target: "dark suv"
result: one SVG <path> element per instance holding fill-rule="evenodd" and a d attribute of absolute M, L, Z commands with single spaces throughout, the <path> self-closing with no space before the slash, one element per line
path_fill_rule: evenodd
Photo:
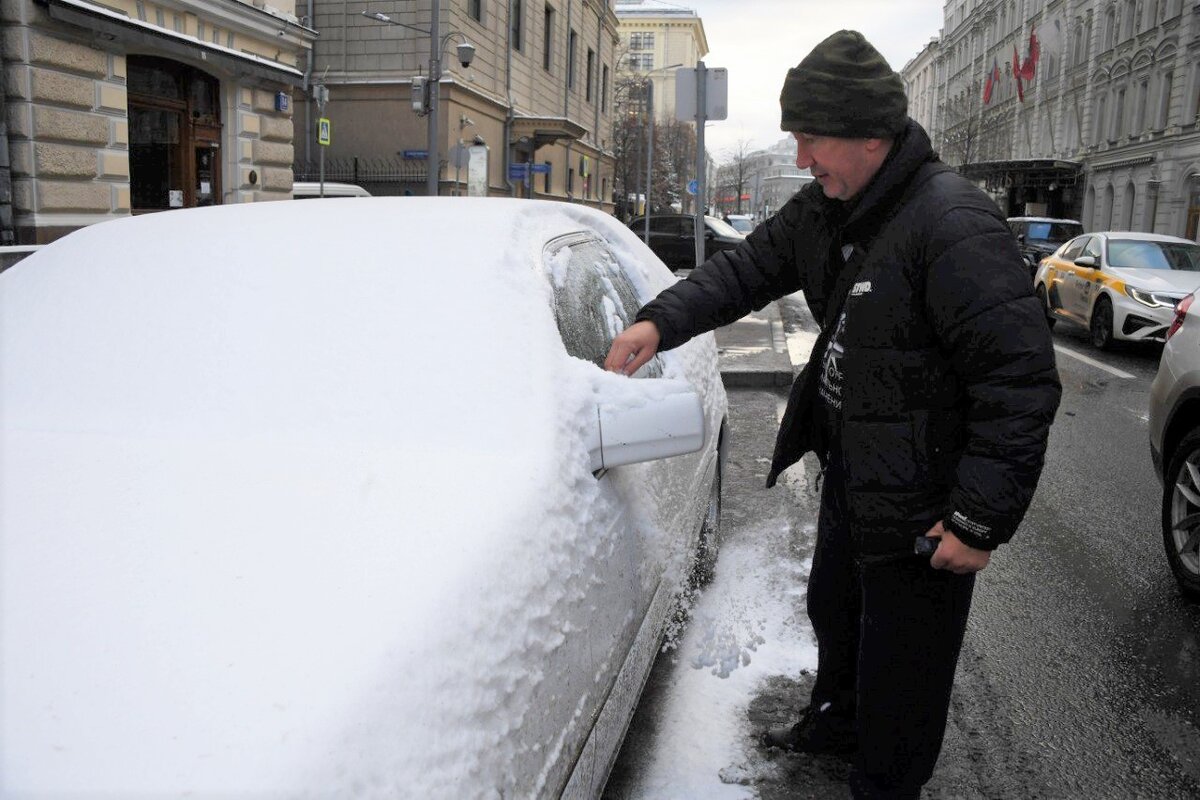
<path fill-rule="evenodd" d="M 1082 224 L 1076 220 L 1041 217 L 1010 217 L 1007 221 L 1011 230 L 1016 237 L 1023 258 L 1030 271 L 1031 278 L 1035 275 L 1040 261 L 1057 250 L 1062 244 L 1084 232 Z"/>
<path fill-rule="evenodd" d="M 678 214 L 655 214 L 650 216 L 649 247 L 671 270 L 689 270 L 695 267 L 694 216 Z M 705 259 L 722 250 L 735 249 L 746 237 L 721 219 L 705 216 Z M 629 222 L 629 226 L 641 239 L 645 230 L 645 217 L 638 217 Z"/>

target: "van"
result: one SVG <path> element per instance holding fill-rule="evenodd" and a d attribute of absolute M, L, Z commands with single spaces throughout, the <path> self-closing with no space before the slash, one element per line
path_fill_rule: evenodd
<path fill-rule="evenodd" d="M 366 189 L 354 184 L 331 182 L 326 181 L 324 185 L 324 198 L 347 197 L 370 197 L 371 195 Z M 317 182 L 294 182 L 293 187 L 293 199 L 311 199 L 321 197 L 321 184 Z"/>

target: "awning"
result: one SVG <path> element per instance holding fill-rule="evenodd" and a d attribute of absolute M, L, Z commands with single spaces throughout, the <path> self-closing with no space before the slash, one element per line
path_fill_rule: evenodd
<path fill-rule="evenodd" d="M 969 179 L 984 182 L 988 190 L 995 191 L 1016 187 L 1047 188 L 1053 184 L 1059 187 L 1073 186 L 1081 174 L 1083 165 L 1078 162 L 1056 159 L 1018 159 L 1012 160 L 978 162 L 958 167 L 960 173 Z"/>
<path fill-rule="evenodd" d="M 239 77 L 249 76 L 269 82 L 300 86 L 303 82 L 303 72 L 295 68 L 263 57 L 207 42 L 114 12 L 81 0 L 38 0 L 46 9 L 51 18 L 80 27 L 99 37 L 161 52 L 193 61 L 215 64 Z"/>
<path fill-rule="evenodd" d="M 564 117 L 517 116 L 513 119 L 511 133 L 511 142 L 515 144 L 524 140 L 531 142 L 534 150 L 561 140 L 580 141 L 586 134 L 588 129 Z"/>

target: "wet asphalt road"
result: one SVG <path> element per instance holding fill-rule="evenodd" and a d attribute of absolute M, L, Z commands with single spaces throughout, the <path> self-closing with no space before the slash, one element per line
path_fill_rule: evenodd
<path fill-rule="evenodd" d="M 1146 420 L 1149 386 L 1156 372 L 1159 348 L 1122 347 L 1111 353 L 1095 352 L 1084 336 L 1060 323 L 1054 334 L 1064 394 L 1038 492 L 1015 542 L 998 551 L 977 585 L 971 620 L 958 672 L 946 740 L 937 772 L 923 795 L 930 798 L 1200 798 L 1200 607 L 1181 599 L 1165 562 L 1159 524 L 1161 489 L 1150 462 Z M 756 459 L 768 454 L 781 392 L 736 389 L 730 393 L 733 440 L 724 496 L 726 536 L 735 537 L 756 516 L 786 513 L 795 524 L 790 553 L 810 552 L 815 495 L 802 489 L 763 491 Z M 744 748 L 752 779 L 742 788 L 753 796 L 770 799 L 849 797 L 842 763 L 763 750 L 755 743 L 763 728 L 791 718 L 804 705 L 811 675 L 777 675 L 765 681 L 746 712 Z M 605 798 L 637 798 L 637 772 L 655 751 L 655 706 L 679 665 L 657 665 L 614 772 Z M 787 305 L 784 324 L 812 329 L 803 311 Z M 1120 377 L 1077 358 L 1069 350 L 1132 376 Z M 797 599 L 796 614 L 803 615 L 803 598 Z"/>

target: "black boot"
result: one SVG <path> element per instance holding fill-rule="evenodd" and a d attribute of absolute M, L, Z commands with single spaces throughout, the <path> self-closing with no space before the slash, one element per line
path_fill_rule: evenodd
<path fill-rule="evenodd" d="M 774 747 L 793 752 L 835 755 L 849 760 L 857 751 L 857 737 L 852 723 L 831 715 L 828 702 L 818 710 L 809 705 L 802 713 L 800 721 L 793 725 L 771 729 L 764 735 L 764 743 L 769 747 Z"/>

